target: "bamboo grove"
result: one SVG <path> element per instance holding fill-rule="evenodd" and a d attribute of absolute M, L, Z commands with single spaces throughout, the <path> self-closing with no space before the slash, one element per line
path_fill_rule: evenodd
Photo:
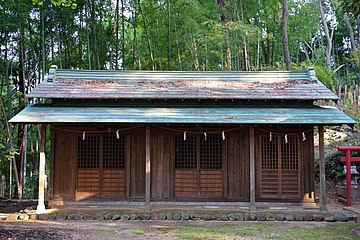
<path fill-rule="evenodd" d="M 24 95 L 41 81 L 51 65 L 56 65 L 60 68 L 83 69 L 144 70 L 241 71 L 303 69 L 309 66 L 314 66 L 320 79 L 329 87 L 337 91 L 339 85 L 349 84 L 348 93 L 359 81 L 360 6 L 357 1 L 343 0 L 219 0 L 215 1 L 197 0 L 12 0 L 0 0 L 0 42 L 1 46 L 0 59 L 0 89 L 1 93 L 0 112 L 0 175 L 5 176 L 6 196 L 27 197 L 36 197 L 37 153 L 37 126 L 10 126 L 6 121 L 27 105 Z"/>

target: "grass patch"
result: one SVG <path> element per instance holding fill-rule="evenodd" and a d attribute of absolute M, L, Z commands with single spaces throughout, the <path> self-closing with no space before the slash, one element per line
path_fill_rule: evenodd
<path fill-rule="evenodd" d="M 144 235 L 146 232 L 146 230 L 141 228 L 136 228 L 131 230 L 132 234 L 139 235 Z"/>
<path fill-rule="evenodd" d="M 254 237 L 262 239 L 303 239 L 307 240 L 314 239 L 327 239 L 359 239 L 359 236 L 351 229 L 360 228 L 360 223 L 326 223 L 319 225 L 312 224 L 300 225 L 293 225 L 286 223 L 244 223 L 246 224 L 239 223 L 238 225 L 230 224 L 232 225 L 225 224 L 214 226 L 202 226 L 188 225 L 175 227 L 173 231 L 174 235 L 181 238 L 190 239 L 215 239 L 243 237 L 247 237 L 249 238 Z"/>

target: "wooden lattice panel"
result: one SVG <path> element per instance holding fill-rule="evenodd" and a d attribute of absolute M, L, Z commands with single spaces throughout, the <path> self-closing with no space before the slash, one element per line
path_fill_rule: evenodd
<path fill-rule="evenodd" d="M 219 137 L 207 137 L 207 138 L 206 142 L 204 138 L 200 138 L 200 169 L 222 169 L 222 139 Z"/>
<path fill-rule="evenodd" d="M 261 141 L 262 149 L 261 147 L 262 155 L 262 169 L 265 170 L 277 170 L 278 168 L 278 149 L 277 138 L 272 138 L 270 142 L 270 136 L 261 136 Z"/>
<path fill-rule="evenodd" d="M 284 138 L 281 139 L 281 153 L 282 165 L 282 169 L 295 170 L 299 169 L 298 168 L 298 145 L 297 147 L 298 142 L 298 138 L 295 136 L 290 136 L 288 137 L 288 141 L 286 144 Z"/>
<path fill-rule="evenodd" d="M 189 137 L 184 141 L 183 137 L 175 137 L 175 177 L 174 181 L 175 191 L 175 196 L 204 197 L 223 197 L 223 180 L 222 149 L 222 141 L 221 137 L 207 137 L 207 140 L 203 137 Z"/>
<path fill-rule="evenodd" d="M 126 181 L 125 162 L 125 136 L 107 136 L 95 136 L 87 135 L 84 140 L 82 136 L 78 136 L 78 164 L 77 187 L 77 192 L 78 196 L 93 196 L 116 195 L 123 196 L 126 192 L 126 186 L 125 179 Z"/>
<path fill-rule="evenodd" d="M 196 137 L 192 137 L 190 136 L 184 141 L 182 137 L 178 136 L 175 139 L 175 168 L 178 169 L 196 169 L 197 167 L 197 139 Z"/>
<path fill-rule="evenodd" d="M 98 136 L 87 136 L 84 140 L 81 135 L 78 138 L 78 168 L 80 169 L 95 168 L 99 168 L 100 158 L 100 137 Z"/>
<path fill-rule="evenodd" d="M 273 136 L 270 142 L 270 136 L 261 136 L 261 198 L 292 198 L 300 196 L 299 167 L 299 136 L 287 136 L 287 143 L 284 136 Z"/>
<path fill-rule="evenodd" d="M 125 136 L 119 136 L 119 138 L 116 138 L 116 136 L 104 136 L 103 139 L 103 168 L 106 169 L 124 169 L 125 167 Z"/>

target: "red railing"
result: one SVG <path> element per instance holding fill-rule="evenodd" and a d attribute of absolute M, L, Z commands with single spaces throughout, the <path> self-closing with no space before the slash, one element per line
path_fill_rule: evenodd
<path fill-rule="evenodd" d="M 351 162 L 360 162 L 360 157 L 351 157 L 351 151 L 360 151 L 360 146 L 339 146 L 338 149 L 340 151 L 345 151 L 346 153 L 346 157 L 341 157 L 341 162 L 346 162 L 346 199 L 347 197 L 346 204 L 347 206 L 351 206 Z"/>

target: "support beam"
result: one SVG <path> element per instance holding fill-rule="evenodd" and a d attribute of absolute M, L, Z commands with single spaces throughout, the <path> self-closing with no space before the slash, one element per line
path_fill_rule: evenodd
<path fill-rule="evenodd" d="M 322 126 L 318 126 L 319 142 L 319 163 L 320 175 L 319 173 L 320 179 L 320 211 L 327 211 L 326 200 L 327 193 L 326 192 L 326 187 L 325 168 L 325 156 L 324 137 L 324 127 Z"/>
<path fill-rule="evenodd" d="M 40 153 L 39 164 L 39 180 L 38 199 L 37 212 L 40 213 L 45 211 L 45 201 L 44 203 L 45 195 L 45 170 L 46 160 L 45 155 L 46 135 L 46 125 L 42 125 L 40 124 L 38 125 L 39 143 L 39 149 Z"/>
<path fill-rule="evenodd" d="M 254 126 L 250 126 L 249 136 L 250 146 L 249 152 L 250 158 L 250 211 L 255 211 L 256 209 L 255 197 L 256 197 L 255 193 L 256 191 L 255 180 L 256 182 L 255 163 L 255 139 Z"/>
<path fill-rule="evenodd" d="M 151 160 L 150 153 L 151 155 L 150 142 L 151 138 L 150 131 L 150 126 L 146 126 L 146 168 L 145 187 L 145 211 L 150 211 L 151 207 L 150 205 L 151 191 Z"/>

